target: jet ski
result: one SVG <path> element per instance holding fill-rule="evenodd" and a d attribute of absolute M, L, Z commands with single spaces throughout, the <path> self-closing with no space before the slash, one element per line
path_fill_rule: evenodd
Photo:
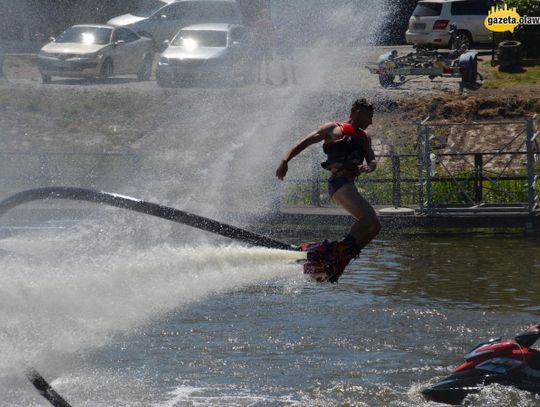
<path fill-rule="evenodd" d="M 452 374 L 433 385 L 424 388 L 421 392 L 428 401 L 457 405 L 462 403 L 468 394 L 477 393 L 485 386 L 492 384 L 512 386 L 518 389 L 540 394 L 540 352 L 531 348 L 540 336 L 540 324 L 531 325 L 525 332 L 519 334 L 513 339 L 494 338 L 480 343 L 465 355 L 465 362 L 454 369 Z"/>

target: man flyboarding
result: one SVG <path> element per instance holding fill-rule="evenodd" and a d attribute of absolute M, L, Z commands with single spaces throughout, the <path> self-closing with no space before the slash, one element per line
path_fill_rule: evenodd
<path fill-rule="evenodd" d="M 311 132 L 290 149 L 281 161 L 275 175 L 282 181 L 288 172 L 288 162 L 308 147 L 319 142 L 323 141 L 323 150 L 328 159 L 320 165 L 331 173 L 328 183 L 328 190 L 330 197 L 352 215 L 356 220 L 347 236 L 340 241 L 324 242 L 316 244 L 303 244 L 300 249 L 308 252 L 308 261 L 304 266 L 305 273 L 323 277 L 318 277 L 318 279 L 336 282 L 349 262 L 360 254 L 361 249 L 374 239 L 380 231 L 381 226 L 375 210 L 359 192 L 355 186 L 355 180 L 360 174 L 375 171 L 377 164 L 371 144 L 371 139 L 365 131 L 372 121 L 374 107 L 364 99 L 358 99 L 353 103 L 349 119 L 344 122 L 334 122 L 326 123 L 317 130 Z"/>

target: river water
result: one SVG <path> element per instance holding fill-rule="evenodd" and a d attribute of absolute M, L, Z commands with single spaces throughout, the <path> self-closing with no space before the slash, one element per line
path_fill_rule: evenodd
<path fill-rule="evenodd" d="M 407 235 L 385 236 L 375 241 L 351 264 L 338 284 L 317 284 L 305 278 L 288 253 L 211 241 L 188 244 L 128 244 L 130 232 L 118 246 L 111 243 L 120 237 L 102 228 L 31 232 L 0 239 L 3 265 L 0 289 L 1 345 L 0 406 L 48 405 L 23 377 L 23 366 L 35 366 L 73 406 L 335 406 L 411 406 L 424 405 L 419 389 L 443 377 L 462 360 L 463 354 L 479 341 L 494 336 L 510 337 L 538 320 L 540 257 L 538 241 L 509 236 L 451 236 Z M 503 387 L 491 387 L 466 401 L 473 406 L 532 406 L 540 404 L 538 396 Z M 298 242 L 298 238 L 281 235 L 281 239 Z"/>

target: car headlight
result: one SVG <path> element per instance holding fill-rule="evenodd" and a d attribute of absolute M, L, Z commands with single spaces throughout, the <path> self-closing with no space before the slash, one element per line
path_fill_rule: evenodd
<path fill-rule="evenodd" d="M 169 59 L 165 57 L 161 57 L 159 60 L 158 64 L 163 65 L 168 65 L 169 63 Z"/>

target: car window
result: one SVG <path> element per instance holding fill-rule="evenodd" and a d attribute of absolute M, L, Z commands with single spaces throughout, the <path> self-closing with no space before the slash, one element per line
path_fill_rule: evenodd
<path fill-rule="evenodd" d="M 126 33 L 128 39 L 127 42 L 131 42 L 136 41 L 140 38 L 138 34 L 137 35 L 134 31 L 127 29 L 124 30 L 127 31 L 127 35 Z"/>
<path fill-rule="evenodd" d="M 148 0 L 144 1 L 143 0 L 135 10 L 131 12 L 132 15 L 142 17 L 148 17 L 154 14 L 160 9 L 166 5 L 166 3 L 162 1 L 158 0 Z"/>
<path fill-rule="evenodd" d="M 55 41 L 58 43 L 72 43 L 95 44 L 99 44 L 101 45 L 108 44 L 110 41 L 112 30 L 111 28 L 101 27 L 88 27 L 80 26 L 78 27 L 70 27 L 59 36 Z"/>
<path fill-rule="evenodd" d="M 490 7 L 486 1 L 476 0 L 478 1 L 463 1 L 455 2 L 451 4 L 451 15 L 479 15 L 486 16 L 488 13 Z"/>
<path fill-rule="evenodd" d="M 115 42 L 119 41 L 132 42 L 138 39 L 138 36 L 134 33 L 129 30 L 122 28 L 116 28 L 114 32 L 112 41 Z"/>
<path fill-rule="evenodd" d="M 194 30 L 181 30 L 179 34 L 174 38 L 172 45 L 194 49 L 200 47 L 227 47 L 227 31 Z"/>
<path fill-rule="evenodd" d="M 442 8 L 442 3 L 436 3 L 422 2 L 417 4 L 417 5 L 413 12 L 413 16 L 421 17 L 428 16 L 440 16 Z"/>
<path fill-rule="evenodd" d="M 238 14 L 236 6 L 234 3 L 210 1 L 193 1 L 191 2 L 183 2 L 169 5 L 168 7 L 163 8 L 160 14 L 165 14 L 169 20 L 176 20 L 181 19 L 202 21 L 209 20 L 220 20 L 224 22 L 234 22 Z"/>

